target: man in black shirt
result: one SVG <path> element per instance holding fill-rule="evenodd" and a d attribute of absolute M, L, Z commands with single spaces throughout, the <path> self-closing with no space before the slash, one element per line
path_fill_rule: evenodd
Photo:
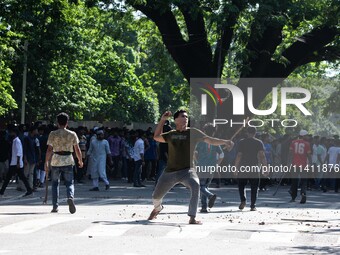
<path fill-rule="evenodd" d="M 245 187 L 249 181 L 251 188 L 251 211 L 256 211 L 256 201 L 257 197 L 260 178 L 260 168 L 256 167 L 260 164 L 263 166 L 267 166 L 264 147 L 263 143 L 259 139 L 255 138 L 256 131 L 256 127 L 248 127 L 247 132 L 248 138 L 243 139 L 239 142 L 238 151 L 235 163 L 235 165 L 238 171 L 238 185 L 241 202 L 239 206 L 240 210 L 244 209 L 246 204 L 246 200 Z"/>

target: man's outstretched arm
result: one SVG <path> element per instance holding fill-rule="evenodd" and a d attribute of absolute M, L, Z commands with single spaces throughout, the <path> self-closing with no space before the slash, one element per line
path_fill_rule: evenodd
<path fill-rule="evenodd" d="M 233 148 L 234 144 L 231 140 L 227 140 L 211 137 L 207 136 L 203 138 L 203 141 L 209 144 L 217 146 L 220 145 L 225 145 L 225 147 L 223 147 L 229 151 Z"/>

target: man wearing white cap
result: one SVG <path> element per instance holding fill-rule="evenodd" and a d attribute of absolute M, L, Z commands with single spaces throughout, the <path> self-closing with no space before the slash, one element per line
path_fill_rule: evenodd
<path fill-rule="evenodd" d="M 290 146 L 289 157 L 293 166 L 291 170 L 292 176 L 292 180 L 291 187 L 289 191 L 291 198 L 291 202 L 294 202 L 297 195 L 297 192 L 299 180 L 300 177 L 301 195 L 301 199 L 300 203 L 302 204 L 306 203 L 307 177 L 310 173 L 307 168 L 308 168 L 308 164 L 312 164 L 311 155 L 311 147 L 307 137 L 308 133 L 306 130 L 301 130 L 299 133 L 299 138 L 292 141 Z"/>

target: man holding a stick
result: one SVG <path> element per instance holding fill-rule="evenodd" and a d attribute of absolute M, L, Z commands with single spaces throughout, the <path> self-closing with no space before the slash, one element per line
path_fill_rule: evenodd
<path fill-rule="evenodd" d="M 174 120 L 176 127 L 176 129 L 163 134 L 162 131 L 164 124 L 170 117 L 172 115 L 170 111 L 166 111 L 162 116 L 160 121 L 154 133 L 154 139 L 159 142 L 164 143 L 168 143 L 168 165 L 158 181 L 152 196 L 153 200 L 154 208 L 149 217 L 148 220 L 154 220 L 163 208 L 162 204 L 162 200 L 169 190 L 178 183 L 180 183 L 190 189 L 191 193 L 188 215 L 190 217 L 189 224 L 201 224 L 201 222 L 196 220 L 196 216 L 199 198 L 199 192 L 200 188 L 198 175 L 192 167 L 193 154 L 195 146 L 198 142 L 203 141 L 212 145 L 225 145 L 229 151 L 233 146 L 233 141 L 214 138 L 208 136 L 198 129 L 192 128 L 188 128 L 188 116 L 186 110 L 179 110 L 174 115 Z"/>
<path fill-rule="evenodd" d="M 66 113 L 61 113 L 57 115 L 58 130 L 51 132 L 48 138 L 47 144 L 48 146 L 46 154 L 45 165 L 46 173 L 47 177 L 48 175 L 49 168 L 51 164 L 52 192 L 52 202 L 53 206 L 52 213 L 57 213 L 59 204 L 58 202 L 59 198 L 59 189 L 60 175 L 63 174 L 67 191 L 67 202 L 69 206 L 69 210 L 71 214 L 76 213 L 76 208 L 74 202 L 74 183 L 73 172 L 74 160 L 72 154 L 74 150 L 78 159 L 79 167 L 82 168 L 83 166 L 82 155 L 79 146 L 79 141 L 76 133 L 67 129 L 69 117 Z"/>

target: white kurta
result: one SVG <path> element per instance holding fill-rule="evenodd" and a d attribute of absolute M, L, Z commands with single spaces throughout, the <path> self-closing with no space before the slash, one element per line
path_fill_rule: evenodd
<path fill-rule="evenodd" d="M 87 155 L 91 155 L 91 170 L 90 168 L 91 173 L 91 177 L 92 179 L 105 177 L 106 179 L 106 162 L 107 154 L 110 154 L 110 150 L 108 141 L 104 139 L 104 140 L 93 139 L 90 144 L 89 151 L 88 149 Z"/>

